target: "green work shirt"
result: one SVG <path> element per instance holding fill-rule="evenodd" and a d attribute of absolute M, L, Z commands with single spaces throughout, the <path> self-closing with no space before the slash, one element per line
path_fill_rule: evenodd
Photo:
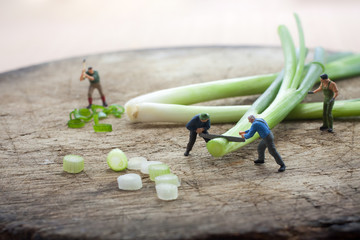
<path fill-rule="evenodd" d="M 94 77 L 94 81 L 91 81 L 89 78 L 89 82 L 92 84 L 99 83 L 100 81 L 100 77 L 97 71 L 94 71 L 93 74 L 90 74 L 88 71 L 85 73 L 93 77 Z"/>
<path fill-rule="evenodd" d="M 330 85 L 332 81 L 329 81 L 328 85 L 325 87 L 326 86 L 322 86 L 322 88 L 324 95 L 324 101 L 328 102 L 329 101 L 333 98 L 334 94 L 335 93 L 331 90 L 330 89 Z"/>

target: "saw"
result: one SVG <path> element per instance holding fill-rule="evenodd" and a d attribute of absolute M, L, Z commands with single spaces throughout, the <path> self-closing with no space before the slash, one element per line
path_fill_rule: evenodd
<path fill-rule="evenodd" d="M 210 139 L 219 138 L 224 138 L 228 140 L 228 141 L 235 142 L 245 142 L 245 139 L 240 137 L 228 136 L 223 135 L 209 134 L 201 133 L 198 135 L 204 138 Z"/>

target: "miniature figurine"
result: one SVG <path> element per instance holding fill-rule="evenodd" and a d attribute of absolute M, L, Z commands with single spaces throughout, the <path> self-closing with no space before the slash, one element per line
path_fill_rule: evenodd
<path fill-rule="evenodd" d="M 80 81 L 85 80 L 83 79 L 88 78 L 90 83 L 90 85 L 88 91 L 88 100 L 89 106 L 88 104 L 87 108 L 90 109 L 92 105 L 92 96 L 94 89 L 97 89 L 99 91 L 102 101 L 104 107 L 106 107 L 108 106 L 105 99 L 105 95 L 103 93 L 102 88 L 100 82 L 100 77 L 98 73 L 99 72 L 92 69 L 94 68 L 90 67 L 89 67 L 87 72 L 84 67 L 82 70 L 82 73 L 80 77 Z M 84 59 L 84 61 L 83 64 L 85 61 Z"/>
<path fill-rule="evenodd" d="M 210 118 L 209 114 L 205 113 L 195 115 L 186 125 L 186 128 L 190 131 L 190 135 L 186 150 L 184 154 L 184 156 L 188 156 L 194 145 L 196 140 L 197 134 L 203 133 L 208 134 L 208 131 L 207 131 L 210 127 Z M 202 138 L 207 142 L 211 139 L 206 138 Z"/>
<path fill-rule="evenodd" d="M 280 155 L 277 151 L 275 147 L 273 134 L 270 129 L 267 123 L 264 119 L 259 118 L 255 118 L 254 114 L 247 117 L 249 121 L 252 125 L 250 129 L 245 131 L 240 131 L 239 133 L 242 137 L 246 139 L 251 138 L 257 131 L 258 133 L 262 139 L 258 146 L 258 159 L 253 162 L 256 164 L 263 164 L 265 161 L 265 150 L 267 146 L 269 152 L 274 158 L 276 162 L 276 163 L 280 165 L 280 167 L 277 171 L 281 172 L 285 171 L 286 167 Z"/>
<path fill-rule="evenodd" d="M 333 133 L 333 121 L 332 110 L 334 105 L 335 99 L 338 95 L 338 89 L 336 83 L 332 81 L 329 79 L 327 74 L 323 74 L 319 77 L 321 78 L 321 83 L 319 87 L 313 91 L 309 91 L 308 94 L 313 94 L 323 90 L 324 95 L 323 112 L 323 124 L 320 128 L 321 132 L 326 130 L 331 133 Z"/>

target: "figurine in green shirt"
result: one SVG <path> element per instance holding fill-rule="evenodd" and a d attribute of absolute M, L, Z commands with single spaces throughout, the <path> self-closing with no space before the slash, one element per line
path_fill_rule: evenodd
<path fill-rule="evenodd" d="M 102 88 L 100 82 L 100 77 L 98 73 L 99 72 L 92 69 L 94 68 L 90 67 L 89 67 L 87 72 L 84 68 L 82 71 L 82 73 L 80 77 L 80 81 L 84 80 L 86 78 L 89 80 L 90 84 L 88 91 L 88 100 L 89 104 L 87 107 L 87 108 L 91 108 L 92 104 L 92 96 L 94 89 L 97 89 L 99 91 L 102 101 L 104 107 L 106 107 L 108 106 L 105 99 L 105 95 L 103 93 Z"/>
<path fill-rule="evenodd" d="M 320 128 L 320 130 L 324 131 L 326 130 L 331 133 L 333 132 L 333 121 L 332 110 L 334 105 L 335 99 L 338 95 L 338 89 L 336 83 L 332 81 L 329 79 L 327 74 L 322 74 L 320 77 L 321 83 L 319 87 L 313 91 L 308 92 L 309 94 L 313 94 L 319 92 L 319 91 L 323 91 L 324 95 L 323 112 L 323 124 Z"/>

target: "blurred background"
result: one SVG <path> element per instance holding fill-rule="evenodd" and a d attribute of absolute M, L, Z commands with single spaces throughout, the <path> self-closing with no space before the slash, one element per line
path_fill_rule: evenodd
<path fill-rule="evenodd" d="M 328 50 L 360 52 L 360 35 L 359 31 L 360 15 L 360 0 L 258 0 L 254 1 L 236 0 L 55 0 L 0 0 L 0 72 L 8 71 L 50 61 L 73 57 L 81 57 L 85 55 L 118 51 L 154 48 L 167 48 L 183 46 L 239 45 L 262 46 L 280 46 L 280 42 L 277 32 L 278 25 L 283 24 L 288 25 L 297 45 L 296 25 L 293 16 L 294 12 L 298 13 L 301 19 L 305 34 L 306 45 L 311 48 L 318 46 L 322 46 Z"/>

